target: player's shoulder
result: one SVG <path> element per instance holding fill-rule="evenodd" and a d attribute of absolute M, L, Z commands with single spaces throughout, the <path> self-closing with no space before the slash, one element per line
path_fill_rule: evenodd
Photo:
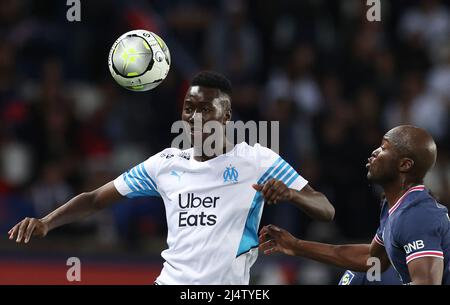
<path fill-rule="evenodd" d="M 402 210 L 402 214 L 407 215 L 419 215 L 423 214 L 423 216 L 437 215 L 449 212 L 446 207 L 438 202 L 430 193 L 429 191 L 422 191 L 424 192 L 419 192 L 407 202 Z"/>
<path fill-rule="evenodd" d="M 162 159 L 170 159 L 176 156 L 182 152 L 184 151 L 186 152 L 190 150 L 181 150 L 177 148 L 170 147 L 164 149 L 155 155 Z"/>
<path fill-rule="evenodd" d="M 442 219 L 447 217 L 448 211 L 446 207 L 437 202 L 435 198 L 431 196 L 428 191 L 424 191 L 415 195 L 410 201 L 405 204 L 403 209 L 400 210 L 397 218 L 397 222 L 402 225 L 406 226 L 415 227 L 419 222 L 423 228 L 423 226 L 435 226 L 440 224 Z"/>
<path fill-rule="evenodd" d="M 175 160 L 181 158 L 185 160 L 190 160 L 192 153 L 192 148 L 190 149 L 182 150 L 177 148 L 169 147 L 170 148 L 166 148 L 150 157 L 147 160 L 148 163 L 155 164 L 163 165 L 171 163 Z"/>
<path fill-rule="evenodd" d="M 238 144 L 239 148 L 238 148 L 241 152 L 245 152 L 249 155 L 253 155 L 259 157 L 274 156 L 278 156 L 278 154 L 273 150 L 272 149 L 260 144 L 261 143 L 255 143 L 254 145 L 250 145 L 245 142 Z"/>
<path fill-rule="evenodd" d="M 243 142 L 236 144 L 233 149 L 228 153 L 226 154 L 232 154 L 232 155 L 244 158 L 253 158 L 257 156 L 257 153 L 259 149 L 259 144 L 256 144 L 252 146 L 247 143 L 248 142 L 243 141 Z"/>
<path fill-rule="evenodd" d="M 280 156 L 271 149 L 262 145 L 258 143 L 251 145 L 245 142 L 241 142 L 235 146 L 233 151 L 235 155 L 241 158 L 260 162 L 263 161 L 267 161 L 271 164 L 269 161 L 273 162 L 275 160 Z"/>

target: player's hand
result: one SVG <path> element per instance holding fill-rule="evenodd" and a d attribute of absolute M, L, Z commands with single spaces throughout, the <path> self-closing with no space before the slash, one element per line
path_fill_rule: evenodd
<path fill-rule="evenodd" d="M 277 202 L 286 200 L 287 201 L 291 200 L 292 196 L 292 190 L 285 185 L 281 180 L 271 179 L 263 184 L 253 184 L 252 187 L 257 191 L 261 192 L 265 199 L 268 204 L 277 203 Z"/>
<path fill-rule="evenodd" d="M 17 244 L 23 242 L 28 243 L 31 237 L 31 236 L 44 237 L 48 234 L 48 228 L 47 224 L 40 220 L 35 218 L 29 218 L 27 217 L 17 224 L 8 232 L 10 240 L 16 239 Z"/>
<path fill-rule="evenodd" d="M 294 237 L 287 231 L 273 225 L 264 226 L 260 231 L 259 238 L 260 243 L 259 248 L 264 254 L 269 255 L 275 253 L 283 253 L 287 255 L 296 256 L 296 249 L 299 245 L 299 240 Z"/>

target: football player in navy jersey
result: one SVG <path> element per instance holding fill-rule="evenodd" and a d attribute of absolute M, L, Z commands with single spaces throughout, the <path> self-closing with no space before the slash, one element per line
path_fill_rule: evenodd
<path fill-rule="evenodd" d="M 368 170 L 367 176 L 370 181 L 381 186 L 385 194 L 381 211 L 379 228 L 370 244 L 334 245 L 313 242 L 296 239 L 286 231 L 273 225 L 265 226 L 260 232 L 260 247 L 266 255 L 277 252 L 305 257 L 354 271 L 365 272 L 372 266 L 368 262 L 369 258 L 378 257 L 382 272 L 392 265 L 404 284 L 450 284 L 450 221 L 447 208 L 437 202 L 423 184 L 423 179 L 435 162 L 437 154 L 436 144 L 431 136 L 423 129 L 408 125 L 401 125 L 385 133 L 380 147 L 373 151 L 366 166 Z"/>

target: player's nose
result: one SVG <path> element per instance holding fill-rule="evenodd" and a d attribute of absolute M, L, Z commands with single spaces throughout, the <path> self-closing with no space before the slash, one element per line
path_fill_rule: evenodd
<path fill-rule="evenodd" d="M 373 158 L 376 158 L 378 155 L 380 151 L 380 148 L 378 148 L 371 153 L 371 158 L 369 158 L 369 160 Z"/>

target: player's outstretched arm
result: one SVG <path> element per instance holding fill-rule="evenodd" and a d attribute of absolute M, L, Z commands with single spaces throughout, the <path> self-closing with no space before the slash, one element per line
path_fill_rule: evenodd
<path fill-rule="evenodd" d="M 300 256 L 312 259 L 324 263 L 359 272 L 366 272 L 372 265 L 367 263 L 369 258 L 374 256 L 380 258 L 381 267 L 382 271 L 386 270 L 390 264 L 383 247 L 373 242 L 369 244 L 333 245 L 297 239 L 285 230 L 272 225 L 262 227 L 259 237 L 260 244 L 259 249 L 267 255 L 275 253 L 282 253 L 293 256 Z"/>
<path fill-rule="evenodd" d="M 408 264 L 408 269 L 410 276 L 411 280 L 411 284 L 416 285 L 441 285 L 443 276 L 444 266 L 444 261 L 442 258 L 430 257 L 422 257 L 411 261 Z"/>
<path fill-rule="evenodd" d="M 266 183 L 253 185 L 254 189 L 261 192 L 266 200 L 269 204 L 284 200 L 289 201 L 293 203 L 310 217 L 317 220 L 328 221 L 333 220 L 335 213 L 335 209 L 324 194 L 321 193 L 314 190 L 311 186 L 307 185 L 300 191 L 288 188 L 282 181 L 275 179 L 269 179 Z"/>
<path fill-rule="evenodd" d="M 80 220 L 110 205 L 114 202 L 123 197 L 118 193 L 112 181 L 95 190 L 90 192 L 81 193 L 46 216 L 40 219 L 32 218 L 26 218 L 18 223 L 8 232 L 10 240 L 16 239 L 18 243 L 23 242 L 28 243 L 31 237 L 32 236 L 45 237 L 49 231 L 59 226 Z"/>

